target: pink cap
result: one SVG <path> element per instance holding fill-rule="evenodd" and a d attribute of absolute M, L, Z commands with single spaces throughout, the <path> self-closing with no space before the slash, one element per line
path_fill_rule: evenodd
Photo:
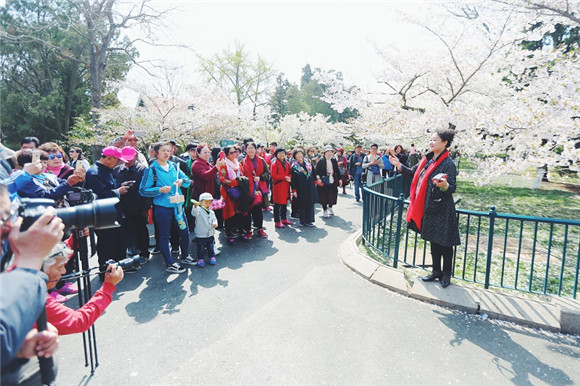
<path fill-rule="evenodd" d="M 120 160 L 125 163 L 126 163 L 132 160 L 136 153 L 135 149 L 131 147 L 124 147 L 123 149 L 113 146 L 106 146 L 102 151 L 102 156 L 111 156 L 116 158 Z"/>

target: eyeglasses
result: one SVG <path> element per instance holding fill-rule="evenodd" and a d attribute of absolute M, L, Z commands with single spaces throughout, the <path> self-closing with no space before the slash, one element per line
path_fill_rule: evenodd
<path fill-rule="evenodd" d="M 15 222 L 18 216 L 18 212 L 19 206 L 17 202 L 19 200 L 14 200 L 16 201 L 12 202 L 10 211 L 0 219 L 0 228 L 8 223 L 12 223 Z"/>
<path fill-rule="evenodd" d="M 62 153 L 59 152 L 55 154 L 49 154 L 48 158 L 49 160 L 53 160 L 55 158 L 63 158 L 63 157 Z"/>

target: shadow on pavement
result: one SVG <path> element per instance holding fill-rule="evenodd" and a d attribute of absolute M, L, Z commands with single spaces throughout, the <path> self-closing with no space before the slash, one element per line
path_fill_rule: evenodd
<path fill-rule="evenodd" d="M 573 383 L 572 379 L 560 369 L 556 369 L 542 362 L 529 351 L 514 341 L 506 331 L 505 327 L 490 323 L 479 323 L 475 329 L 468 326 L 463 318 L 457 319 L 457 313 L 445 313 L 438 310 L 432 310 L 438 315 L 442 323 L 455 333 L 455 338 L 449 342 L 451 347 L 460 346 L 466 341 L 481 348 L 494 356 L 493 363 L 503 375 L 516 385 L 530 385 L 534 383 L 533 378 L 537 378 L 548 384 L 557 385 L 568 385 Z M 505 362 L 511 364 L 511 368 L 505 366 Z M 513 332 L 521 333 L 520 329 Z"/>

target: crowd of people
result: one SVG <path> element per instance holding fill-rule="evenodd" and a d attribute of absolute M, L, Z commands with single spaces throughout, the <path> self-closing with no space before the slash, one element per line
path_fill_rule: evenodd
<path fill-rule="evenodd" d="M 180 155 L 176 141 L 168 140 L 150 144 L 147 157 L 140 152 L 140 141 L 132 130 L 102 149 L 92 167 L 80 147 L 71 147 L 67 154 L 59 144 L 52 142 L 42 144 L 34 137 L 23 137 L 20 149 L 13 152 L 0 144 L 0 202 L 3 258 L 9 246 L 14 256 L 6 272 L 0 275 L 2 284 L 14 289 L 11 293 L 2 292 L 2 382 L 15 383 L 39 376 L 27 360 L 35 355 L 50 356 L 58 345 L 58 335 L 85 332 L 109 305 L 116 286 L 124 277 L 123 270 L 115 263 L 131 256 L 143 265 L 155 254 L 161 254 L 167 273 L 185 273 L 185 265 L 203 267 L 216 264 L 215 231 L 223 231 L 228 245 L 268 237 L 264 225 L 264 212 L 273 210 L 274 226 L 280 230 L 289 226 L 315 227 L 315 204 L 321 204 L 323 217 L 333 217 L 340 190 L 346 195 L 346 186 L 353 182 L 356 202 L 361 200 L 361 187 L 397 173 L 413 176 L 407 223 L 432 244 L 433 272 L 422 280 L 429 281 L 439 279 L 445 288 L 450 282 L 450 258 L 453 246 L 459 243 L 452 194 L 455 189 L 456 170 L 447 153 L 454 134 L 439 130 L 431 139 L 429 152 L 424 158 L 412 144 L 409 153 L 399 146 L 381 151 L 376 143 L 366 151 L 359 145 L 349 152 L 329 146 L 285 149 L 274 143 L 265 146 L 250 139 L 220 148 L 203 143 L 189 143 Z M 67 295 L 78 292 L 76 285 L 60 279 L 75 269 L 73 255 L 80 245 L 49 208 L 25 232 L 21 232 L 17 209 L 21 198 L 41 198 L 53 200 L 56 207 L 69 206 L 68 195 L 72 189 L 88 189 L 99 199 L 118 197 L 121 228 L 96 229 L 96 249 L 102 286 L 83 307 L 74 310 L 63 305 Z M 38 332 L 33 325 L 43 302 L 46 298 L 47 330 Z M 191 232 L 198 248 L 193 257 L 189 250 Z M 150 228 L 154 228 L 155 246 L 150 245 Z M 429 183 L 429 178 L 440 172 L 446 174 Z M 89 229 L 84 229 L 82 237 L 89 237 Z"/>

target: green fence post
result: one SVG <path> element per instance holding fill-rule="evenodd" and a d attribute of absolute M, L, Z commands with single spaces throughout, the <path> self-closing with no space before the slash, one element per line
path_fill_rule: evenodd
<path fill-rule="evenodd" d="M 497 214 L 494 206 L 490 207 L 489 216 L 490 220 L 489 225 L 488 244 L 487 251 L 486 270 L 485 279 L 485 283 L 484 288 L 487 289 L 489 288 L 491 265 L 493 245 L 494 225 Z"/>
<path fill-rule="evenodd" d="M 397 269 L 398 263 L 399 249 L 400 243 L 403 211 L 405 198 L 403 193 L 400 193 L 398 201 L 397 199 L 398 209 L 397 228 L 395 238 L 395 249 L 393 257 L 393 268 Z"/>

